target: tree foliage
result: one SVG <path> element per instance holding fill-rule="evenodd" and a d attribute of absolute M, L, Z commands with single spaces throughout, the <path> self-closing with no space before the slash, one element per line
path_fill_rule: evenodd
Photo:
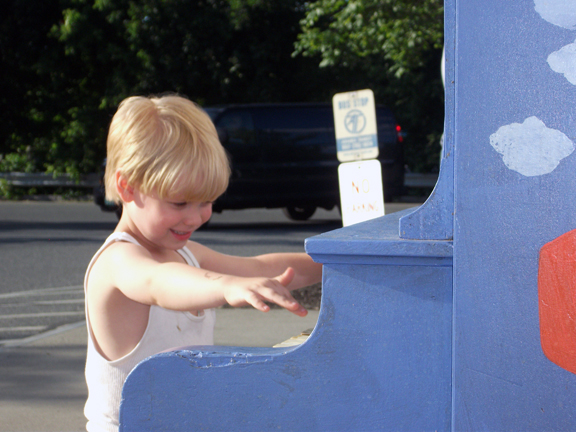
<path fill-rule="evenodd" d="M 353 70 L 356 77 L 364 77 L 380 102 L 386 103 L 393 109 L 408 134 L 406 158 L 412 169 L 423 171 L 434 169 L 438 165 L 439 142 L 443 126 L 443 91 L 440 79 L 440 60 L 443 41 L 443 0 L 318 0 L 305 5 L 306 15 L 301 21 L 302 30 L 295 45 L 295 55 L 320 56 L 320 67 L 337 71 L 344 69 Z"/>
<path fill-rule="evenodd" d="M 129 95 L 178 92 L 204 105 L 247 102 L 329 101 L 335 92 L 354 90 L 350 84 L 372 88 L 383 103 L 390 105 L 401 119 L 408 110 L 422 111 L 423 105 L 411 98 L 415 95 L 421 98 L 429 85 L 421 71 L 431 69 L 431 49 L 440 44 L 437 13 L 432 6 L 439 0 L 321 1 L 311 3 L 299 0 L 6 0 L 0 20 L 0 105 L 4 114 L 0 129 L 0 171 L 31 171 L 79 174 L 97 171 L 105 154 L 105 143 L 108 123 L 119 102 Z M 422 80 L 415 88 L 410 82 L 412 78 Z M 405 86 L 402 92 L 395 86 Z"/>
<path fill-rule="evenodd" d="M 398 77 L 407 72 L 425 66 L 425 54 L 434 48 L 441 49 L 443 37 L 443 0 L 320 0 L 306 4 L 306 17 L 301 21 L 302 31 L 296 44 L 296 50 L 306 55 L 322 54 L 321 66 L 333 66 L 339 64 L 355 64 L 370 55 L 380 55 L 389 61 L 389 68 Z"/>

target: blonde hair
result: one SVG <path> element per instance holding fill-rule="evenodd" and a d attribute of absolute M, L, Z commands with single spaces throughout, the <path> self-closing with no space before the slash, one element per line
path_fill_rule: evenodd
<path fill-rule="evenodd" d="M 138 188 L 143 193 L 148 194 L 153 191 L 161 199 L 168 198 L 176 193 L 181 193 L 186 201 L 203 202 L 213 201 L 225 191 L 228 185 L 230 170 L 229 162 L 225 151 L 219 141 L 216 130 L 209 116 L 196 104 L 181 96 L 171 95 L 160 97 L 129 97 L 121 103 L 111 122 L 107 142 L 107 160 L 104 180 L 107 199 L 120 204 L 121 200 L 116 188 L 116 173 L 118 169 L 131 186 Z"/>

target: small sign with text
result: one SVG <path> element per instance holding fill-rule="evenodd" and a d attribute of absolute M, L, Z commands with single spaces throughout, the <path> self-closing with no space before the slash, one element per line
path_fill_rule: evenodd
<path fill-rule="evenodd" d="M 369 160 L 367 161 L 350 162 L 340 164 L 338 170 L 341 201 L 341 209 L 343 221 L 343 226 L 347 226 L 385 215 L 383 195 L 381 163 L 377 160 Z"/>
<path fill-rule="evenodd" d="M 336 94 L 333 98 L 333 108 L 337 149 L 337 157 L 340 162 L 346 162 L 358 160 L 374 159 L 378 157 L 378 147 L 377 130 L 374 97 L 372 90 L 367 89 L 356 91 Z"/>

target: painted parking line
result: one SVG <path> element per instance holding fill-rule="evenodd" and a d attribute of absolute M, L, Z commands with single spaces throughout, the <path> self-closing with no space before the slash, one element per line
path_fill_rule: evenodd
<path fill-rule="evenodd" d="M 46 326 L 22 326 L 18 327 L 0 327 L 0 332 L 16 332 L 21 331 L 25 332 L 34 331 L 40 331 L 44 330 L 48 327 Z"/>
<path fill-rule="evenodd" d="M 62 333 L 73 330 L 86 325 L 86 321 L 80 321 L 73 323 L 64 325 L 52 330 L 41 333 L 25 338 L 12 340 L 8 340 L 0 341 L 0 351 L 3 351 L 4 349 L 16 347 L 25 345 L 48 337 L 55 336 Z"/>
<path fill-rule="evenodd" d="M 74 293 L 83 292 L 83 286 L 77 285 L 78 286 L 62 287 L 48 288 L 14 292 L 0 294 L 0 299 L 16 298 L 21 297 L 28 297 L 34 295 L 56 295 L 70 293 Z"/>
<path fill-rule="evenodd" d="M 48 300 L 40 301 L 35 301 L 31 302 L 31 303 L 39 305 L 48 305 L 69 304 L 84 304 L 84 298 L 79 299 L 60 300 L 46 301 Z"/>
<path fill-rule="evenodd" d="M 9 319 L 30 318 L 53 317 L 74 316 L 84 316 L 85 312 L 83 311 L 75 311 L 73 312 L 48 312 L 30 313 L 18 314 L 0 315 L 0 319 Z"/>

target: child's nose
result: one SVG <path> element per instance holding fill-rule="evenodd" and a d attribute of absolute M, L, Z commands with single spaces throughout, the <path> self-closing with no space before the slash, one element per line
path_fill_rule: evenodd
<path fill-rule="evenodd" d="M 185 223 L 188 225 L 200 225 L 202 222 L 202 220 L 200 212 L 198 208 L 192 206 L 186 214 Z"/>

